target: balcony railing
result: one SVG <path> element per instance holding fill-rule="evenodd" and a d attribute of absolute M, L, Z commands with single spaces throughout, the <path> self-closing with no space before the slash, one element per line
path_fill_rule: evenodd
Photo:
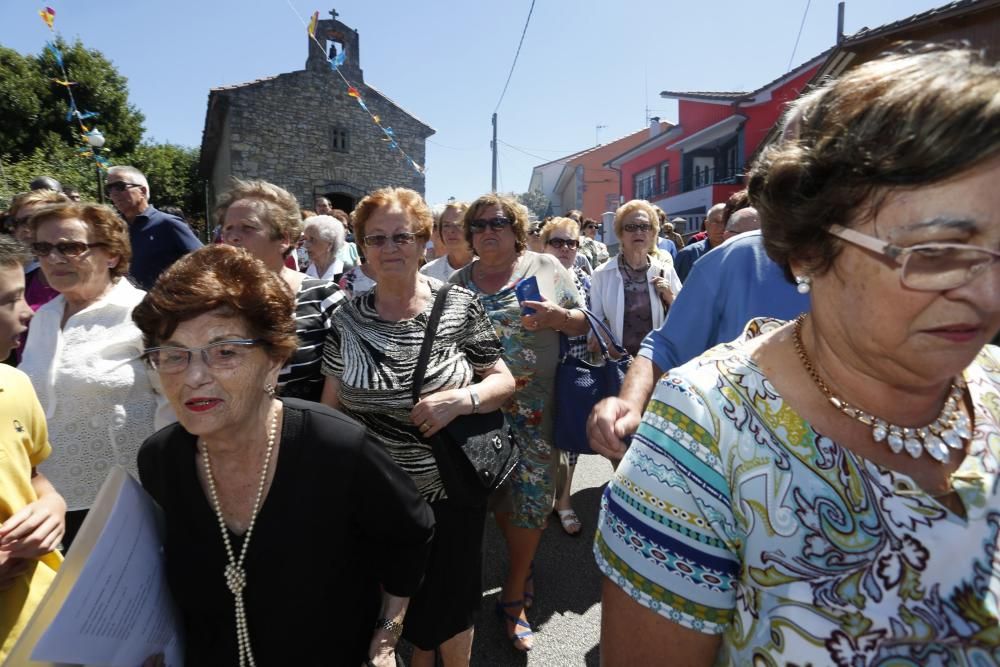
<path fill-rule="evenodd" d="M 742 182 L 743 174 L 742 168 L 732 168 L 718 170 L 711 168 L 703 169 L 698 173 L 693 172 L 688 176 L 671 182 L 664 187 L 636 188 L 635 198 L 652 200 L 674 195 L 715 184 L 733 184 Z"/>

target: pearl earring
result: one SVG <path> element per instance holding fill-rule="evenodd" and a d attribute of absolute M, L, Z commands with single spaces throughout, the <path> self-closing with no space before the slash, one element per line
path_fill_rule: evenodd
<path fill-rule="evenodd" d="M 795 279 L 797 285 L 796 289 L 799 294 L 809 294 L 811 290 L 811 277 L 807 276 L 796 276 Z"/>
<path fill-rule="evenodd" d="M 267 383 L 264 388 L 264 390 L 268 395 L 269 397 L 274 398 L 276 393 L 275 387 L 271 383 Z"/>

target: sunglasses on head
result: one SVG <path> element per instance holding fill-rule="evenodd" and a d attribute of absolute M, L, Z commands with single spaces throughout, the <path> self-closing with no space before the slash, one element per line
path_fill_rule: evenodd
<path fill-rule="evenodd" d="M 570 249 L 577 249 L 579 245 L 579 241 L 575 239 L 551 238 L 547 242 L 547 244 L 557 249 L 569 248 Z"/>
<path fill-rule="evenodd" d="M 509 218 L 498 216 L 492 219 L 477 219 L 469 222 L 469 226 L 473 233 L 481 233 L 488 227 L 493 231 L 497 232 L 512 224 Z"/>
<path fill-rule="evenodd" d="M 652 230 L 652 225 L 645 223 L 630 223 L 623 225 L 623 230 L 627 232 L 646 232 Z"/>
<path fill-rule="evenodd" d="M 62 242 L 54 244 L 43 242 L 37 242 L 30 245 L 32 252 L 36 257 L 42 258 L 47 257 L 55 250 L 64 257 L 69 258 L 79 257 L 89 249 L 93 247 L 108 245 L 104 243 Z"/>

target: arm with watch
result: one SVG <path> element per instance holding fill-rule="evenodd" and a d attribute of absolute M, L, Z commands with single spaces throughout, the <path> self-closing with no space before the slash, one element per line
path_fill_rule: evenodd
<path fill-rule="evenodd" d="M 421 431 L 424 438 L 432 436 L 458 416 L 490 412 L 500 408 L 513 393 L 515 388 L 513 377 L 502 359 L 498 359 L 491 367 L 479 371 L 479 381 L 466 387 L 444 390 L 423 397 L 414 407 L 411 412 L 411 420 Z"/>

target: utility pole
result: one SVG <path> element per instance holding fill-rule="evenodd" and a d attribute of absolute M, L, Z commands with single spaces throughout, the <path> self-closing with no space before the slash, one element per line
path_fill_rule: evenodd
<path fill-rule="evenodd" d="M 841 44 L 844 38 L 845 5 L 844 1 L 838 2 L 837 40 L 836 41 L 837 45 Z"/>
<path fill-rule="evenodd" d="M 498 155 L 497 134 L 497 114 L 495 111 L 492 115 L 492 127 L 493 131 L 491 144 L 492 150 L 492 174 L 491 187 L 493 193 L 497 192 Z"/>

